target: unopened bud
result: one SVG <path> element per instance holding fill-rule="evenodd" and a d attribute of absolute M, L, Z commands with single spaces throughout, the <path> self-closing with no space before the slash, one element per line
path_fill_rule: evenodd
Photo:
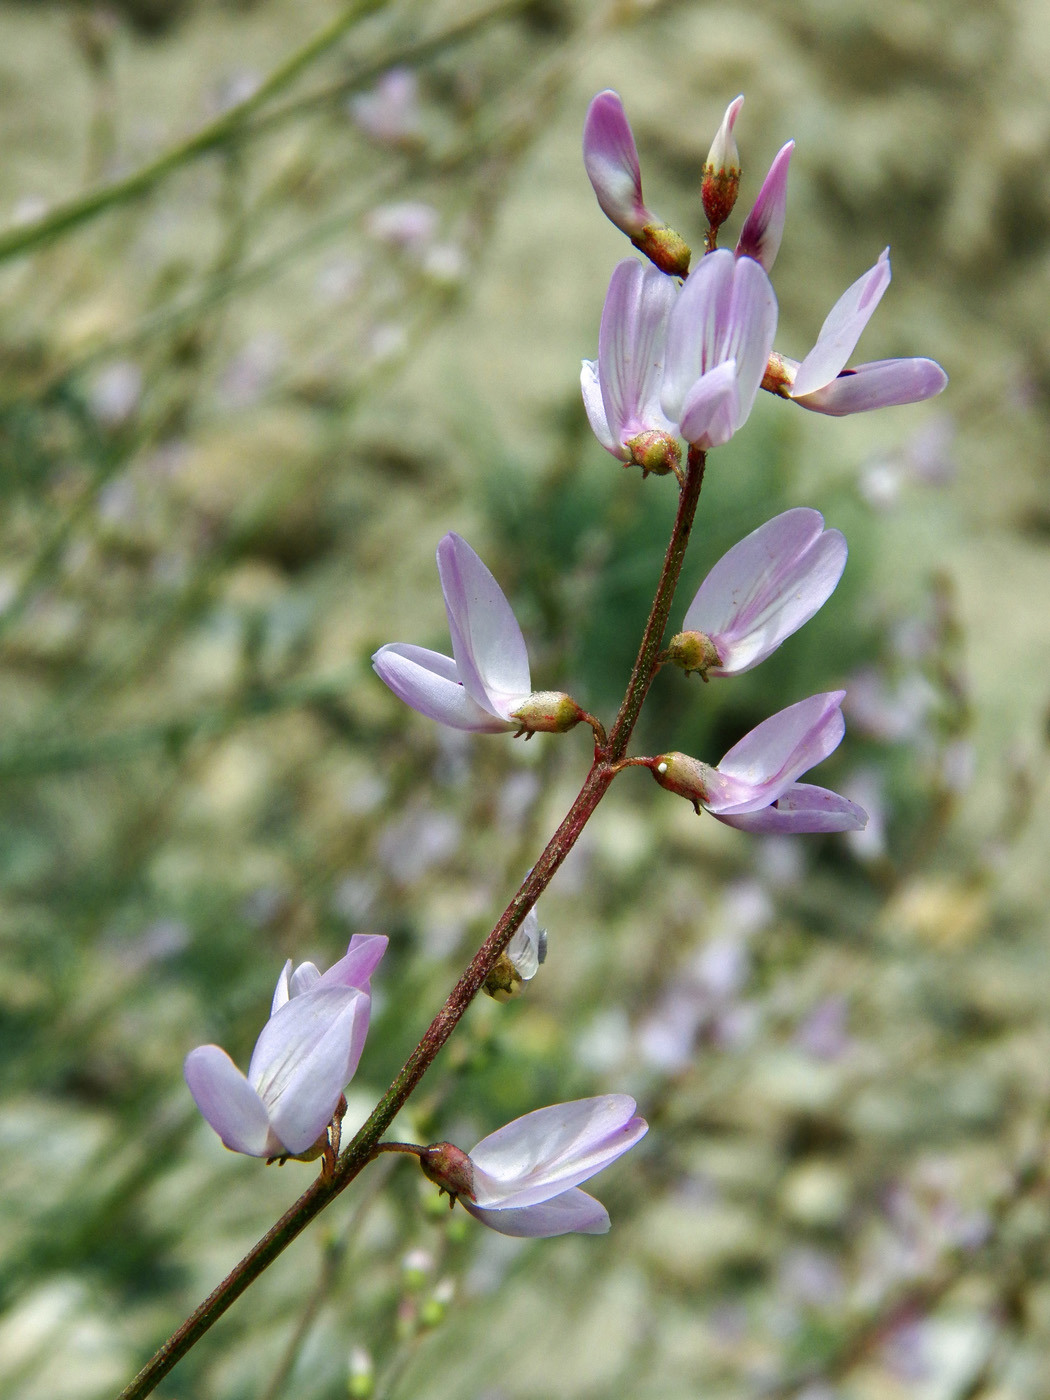
<path fill-rule="evenodd" d="M 356 1346 L 351 1349 L 348 1360 L 347 1379 L 347 1392 L 351 1400 L 368 1400 L 373 1395 L 375 1386 L 375 1371 L 373 1359 L 369 1351 L 363 1347 Z"/>
<path fill-rule="evenodd" d="M 701 803 L 707 798 L 707 785 L 705 779 L 709 767 L 698 760 L 680 752 L 673 752 L 661 755 L 651 761 L 649 765 L 655 779 L 662 787 L 689 800 L 699 815 Z"/>
<path fill-rule="evenodd" d="M 668 226 L 661 224 L 651 224 L 645 226 L 640 233 L 631 236 L 631 243 L 662 271 L 670 276 L 687 277 L 691 258 L 691 250 L 682 237 Z"/>
<path fill-rule="evenodd" d="M 714 643 L 704 632 L 688 631 L 676 635 L 672 640 L 667 650 L 667 660 L 681 667 L 688 674 L 696 671 L 706 683 L 709 667 L 721 665 L 721 659 Z"/>
<path fill-rule="evenodd" d="M 654 429 L 641 432 L 624 444 L 631 453 L 631 464 L 640 466 L 644 476 L 650 474 L 665 475 L 681 467 L 681 450 L 677 441 L 667 433 Z"/>
<path fill-rule="evenodd" d="M 443 1321 L 450 1305 L 455 1299 L 455 1283 L 450 1277 L 440 1281 L 429 1298 L 424 1302 L 419 1313 L 419 1323 L 424 1328 L 437 1326 Z"/>
<path fill-rule="evenodd" d="M 771 351 L 761 383 L 761 388 L 785 398 L 789 398 L 799 366 L 798 362 L 788 359 L 775 351 Z"/>
<path fill-rule="evenodd" d="M 739 153 L 732 133 L 736 118 L 745 100 L 740 95 L 729 105 L 712 145 L 703 169 L 701 194 L 703 206 L 713 235 L 732 212 L 738 194 L 741 174 Z"/>
<path fill-rule="evenodd" d="M 500 1002 L 506 1002 L 520 994 L 524 986 L 524 980 L 507 954 L 503 953 L 490 971 L 483 984 L 483 990 L 494 999 Z"/>
<path fill-rule="evenodd" d="M 473 1167 L 469 1155 L 450 1143 L 444 1142 L 428 1146 L 421 1154 L 419 1160 L 423 1173 L 450 1197 L 450 1205 L 454 1205 L 457 1198 L 462 1195 L 473 1201 L 475 1197 Z"/>
<path fill-rule="evenodd" d="M 518 722 L 520 726 L 518 733 L 528 736 L 536 732 L 553 733 L 564 733 L 585 718 L 584 712 L 572 698 L 563 692 L 542 691 L 531 694 L 519 709 L 511 713 L 510 718 Z"/>

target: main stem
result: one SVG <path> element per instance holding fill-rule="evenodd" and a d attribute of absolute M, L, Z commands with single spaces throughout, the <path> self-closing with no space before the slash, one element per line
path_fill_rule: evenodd
<path fill-rule="evenodd" d="M 572 806 L 526 878 L 376 1108 L 340 1156 L 330 1176 L 318 1178 L 171 1337 L 121 1393 L 117 1400 L 142 1400 L 229 1307 L 376 1154 L 381 1139 L 457 1025 L 503 951 L 568 854 L 615 777 L 657 669 L 657 660 L 687 547 L 704 477 L 705 453 L 690 448 L 678 509 L 653 603 L 625 695 L 605 746 L 596 746 L 593 764 Z"/>

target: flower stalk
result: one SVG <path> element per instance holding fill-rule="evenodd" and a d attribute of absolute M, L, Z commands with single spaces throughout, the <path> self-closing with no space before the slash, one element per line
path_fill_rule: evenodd
<path fill-rule="evenodd" d="M 119 1395 L 118 1400 L 143 1400 L 252 1283 L 349 1184 L 380 1151 L 414 1150 L 407 1146 L 382 1144 L 381 1140 L 471 1004 L 515 934 L 571 850 L 622 766 L 630 739 L 656 671 L 702 487 L 707 453 L 690 447 L 677 510 L 654 599 L 626 691 L 607 741 L 601 744 L 597 725 L 594 759 L 578 795 L 553 836 L 383 1097 L 330 1169 L 326 1169 L 172 1335 Z"/>

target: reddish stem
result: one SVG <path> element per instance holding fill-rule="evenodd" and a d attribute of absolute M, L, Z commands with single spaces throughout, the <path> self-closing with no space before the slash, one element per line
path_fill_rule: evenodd
<path fill-rule="evenodd" d="M 606 744 L 598 744 L 600 725 L 596 730 L 595 758 L 577 797 L 555 833 L 375 1110 L 340 1156 L 333 1169 L 317 1179 L 164 1344 L 117 1399 L 142 1400 L 249 1286 L 380 1150 L 380 1140 L 453 1031 L 526 916 L 551 881 L 619 770 L 655 672 L 703 481 L 706 454 L 690 448 L 678 508 L 654 600 L 625 695 Z M 403 1150 L 386 1144 L 381 1150 Z"/>

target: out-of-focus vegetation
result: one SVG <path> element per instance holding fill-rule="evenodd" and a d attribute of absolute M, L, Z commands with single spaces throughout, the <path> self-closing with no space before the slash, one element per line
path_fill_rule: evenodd
<path fill-rule="evenodd" d="M 598 212 L 578 155 L 585 103 L 602 86 L 619 89 L 636 127 L 649 205 L 699 243 L 698 170 L 727 100 L 743 89 L 744 206 L 782 141 L 795 136 L 788 230 L 776 270 L 783 352 L 803 354 L 837 294 L 892 244 L 895 281 L 861 345 L 862 358 L 929 353 L 953 376 L 935 404 L 834 422 L 764 400 L 734 444 L 712 457 L 677 616 L 720 551 L 784 506 L 817 505 L 851 540 L 847 577 L 823 613 L 761 668 L 732 683 L 659 676 L 637 742 L 714 758 L 759 718 L 814 691 L 847 686 L 850 729 L 826 776 L 873 812 L 863 836 L 756 842 L 693 813 L 637 772 L 620 779 L 540 907 L 551 956 L 519 1002 L 476 1004 L 413 1100 L 403 1136 L 471 1143 L 512 1117 L 548 1102 L 615 1089 L 636 1093 L 652 1132 L 595 1186 L 614 1216 L 611 1235 L 527 1244 L 486 1234 L 400 1161 L 376 1163 L 211 1332 L 161 1388 L 167 1396 L 325 1399 L 369 1390 L 385 1397 L 806 1397 L 1024 1397 L 1046 1394 L 1050 1352 L 1046 1123 L 1050 1076 L 1046 755 L 1050 369 L 1050 20 L 1037 0 L 795 4 L 381 3 L 291 71 L 288 60 L 347 11 L 333 0 L 0 5 L 0 481 L 0 1024 L 5 1072 L 0 1124 L 0 1389 L 28 1400 L 111 1395 L 312 1178 L 312 1166 L 270 1167 L 226 1153 L 196 1113 L 180 1075 L 186 1051 L 214 1039 L 245 1064 L 285 957 L 334 961 L 355 929 L 389 933 L 370 1040 L 350 1097 L 350 1122 L 370 1110 L 569 802 L 589 759 L 586 733 L 520 743 L 447 734 L 399 706 L 370 673 L 370 651 L 393 638 L 446 645 L 433 545 L 455 528 L 491 563 L 527 630 L 537 684 L 564 687 L 608 720 L 623 689 L 673 513 L 673 483 L 622 472 L 589 436 L 578 397 L 579 358 L 593 355 L 607 275 L 628 248 Z M 36 239 L 64 207 L 85 216 Z"/>

